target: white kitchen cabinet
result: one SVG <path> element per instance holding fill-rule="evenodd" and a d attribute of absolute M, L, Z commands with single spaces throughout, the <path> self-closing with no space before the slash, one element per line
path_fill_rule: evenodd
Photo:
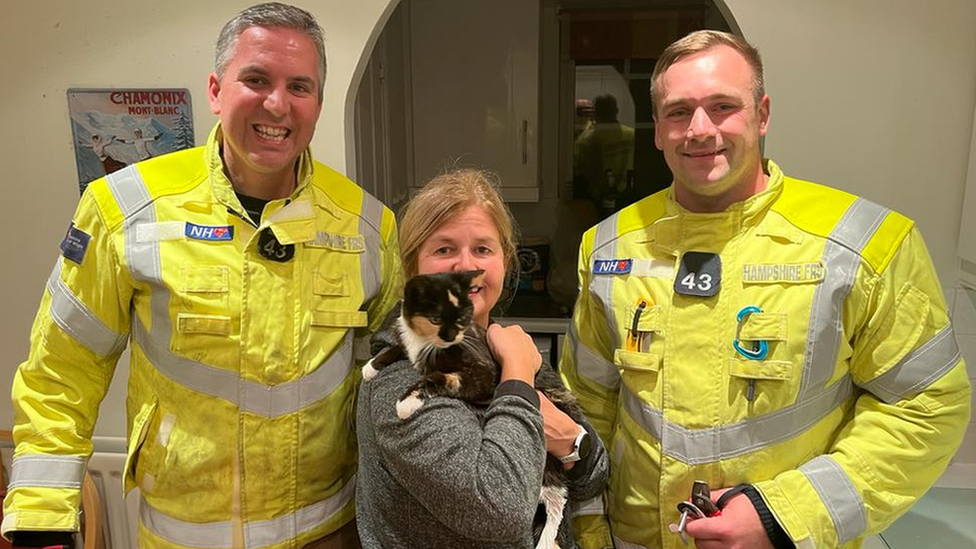
<path fill-rule="evenodd" d="M 500 177 L 504 199 L 514 202 L 537 202 L 539 197 L 538 129 L 539 29 L 540 0 L 411 0 L 410 5 L 410 40 L 414 185 L 420 186 L 432 177 L 456 166 L 484 168 L 496 172 Z"/>

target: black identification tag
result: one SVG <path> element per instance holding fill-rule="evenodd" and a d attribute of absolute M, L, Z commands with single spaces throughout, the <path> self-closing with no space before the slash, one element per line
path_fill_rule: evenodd
<path fill-rule="evenodd" d="M 685 252 L 682 256 L 677 276 L 674 283 L 674 289 L 677 294 L 705 297 L 711 297 L 718 293 L 721 281 L 721 259 L 719 255 L 713 253 L 699 252 Z"/>
<path fill-rule="evenodd" d="M 266 228 L 259 234 L 258 249 L 260 254 L 264 257 L 277 262 L 286 262 L 293 258 L 295 253 L 295 246 L 292 244 L 284 245 L 279 242 L 270 228 Z"/>

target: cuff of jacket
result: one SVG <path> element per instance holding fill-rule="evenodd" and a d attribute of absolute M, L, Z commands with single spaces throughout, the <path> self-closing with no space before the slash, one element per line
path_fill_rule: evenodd
<path fill-rule="evenodd" d="M 750 485 L 743 485 L 742 493 L 750 500 L 756 510 L 762 524 L 772 544 L 775 549 L 795 549 L 795 545 L 790 537 L 780 525 L 766 503 L 762 496 L 754 486 Z"/>
<path fill-rule="evenodd" d="M 538 394 L 534 388 L 528 384 L 520 380 L 513 379 L 502 382 L 496 387 L 495 394 L 495 398 L 508 395 L 518 396 L 524 399 L 534 406 L 537 410 L 540 409 L 540 399 Z"/>
<path fill-rule="evenodd" d="M 8 533 L 12 546 L 16 548 L 20 547 L 31 548 L 56 547 L 60 546 L 69 547 L 74 547 L 73 533 L 69 532 L 27 531 L 13 531 Z"/>

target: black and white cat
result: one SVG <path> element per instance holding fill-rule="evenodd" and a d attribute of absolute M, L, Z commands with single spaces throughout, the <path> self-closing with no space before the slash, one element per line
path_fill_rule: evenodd
<path fill-rule="evenodd" d="M 397 416 L 406 420 L 433 396 L 452 397 L 476 404 L 490 403 L 500 379 L 500 366 L 495 360 L 488 345 L 485 329 L 472 321 L 473 306 L 468 295 L 472 289 L 480 289 L 485 271 L 473 271 L 440 273 L 414 276 L 406 282 L 397 330 L 399 347 L 388 349 L 363 366 L 363 379 L 368 382 L 384 367 L 395 362 L 404 352 L 423 378 L 408 389 L 396 404 Z M 546 511 L 545 526 L 536 530 L 537 549 L 558 549 L 556 538 L 564 513 L 567 496 L 565 470 L 561 462 L 548 454 L 540 500 Z M 543 367 L 536 376 L 535 385 L 557 407 L 582 425 L 583 413 L 575 398 L 564 386 L 551 368 Z"/>

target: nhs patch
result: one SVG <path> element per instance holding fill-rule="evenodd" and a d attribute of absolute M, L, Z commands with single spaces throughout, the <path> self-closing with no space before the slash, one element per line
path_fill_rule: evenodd
<path fill-rule="evenodd" d="M 233 240 L 233 226 L 203 226 L 187 222 L 185 226 L 185 235 L 191 239 L 207 241 L 229 241 Z"/>
<path fill-rule="evenodd" d="M 593 267 L 593 274 L 598 275 L 611 275 L 626 274 L 631 271 L 633 264 L 633 259 L 613 259 L 611 260 L 595 260 Z"/>

